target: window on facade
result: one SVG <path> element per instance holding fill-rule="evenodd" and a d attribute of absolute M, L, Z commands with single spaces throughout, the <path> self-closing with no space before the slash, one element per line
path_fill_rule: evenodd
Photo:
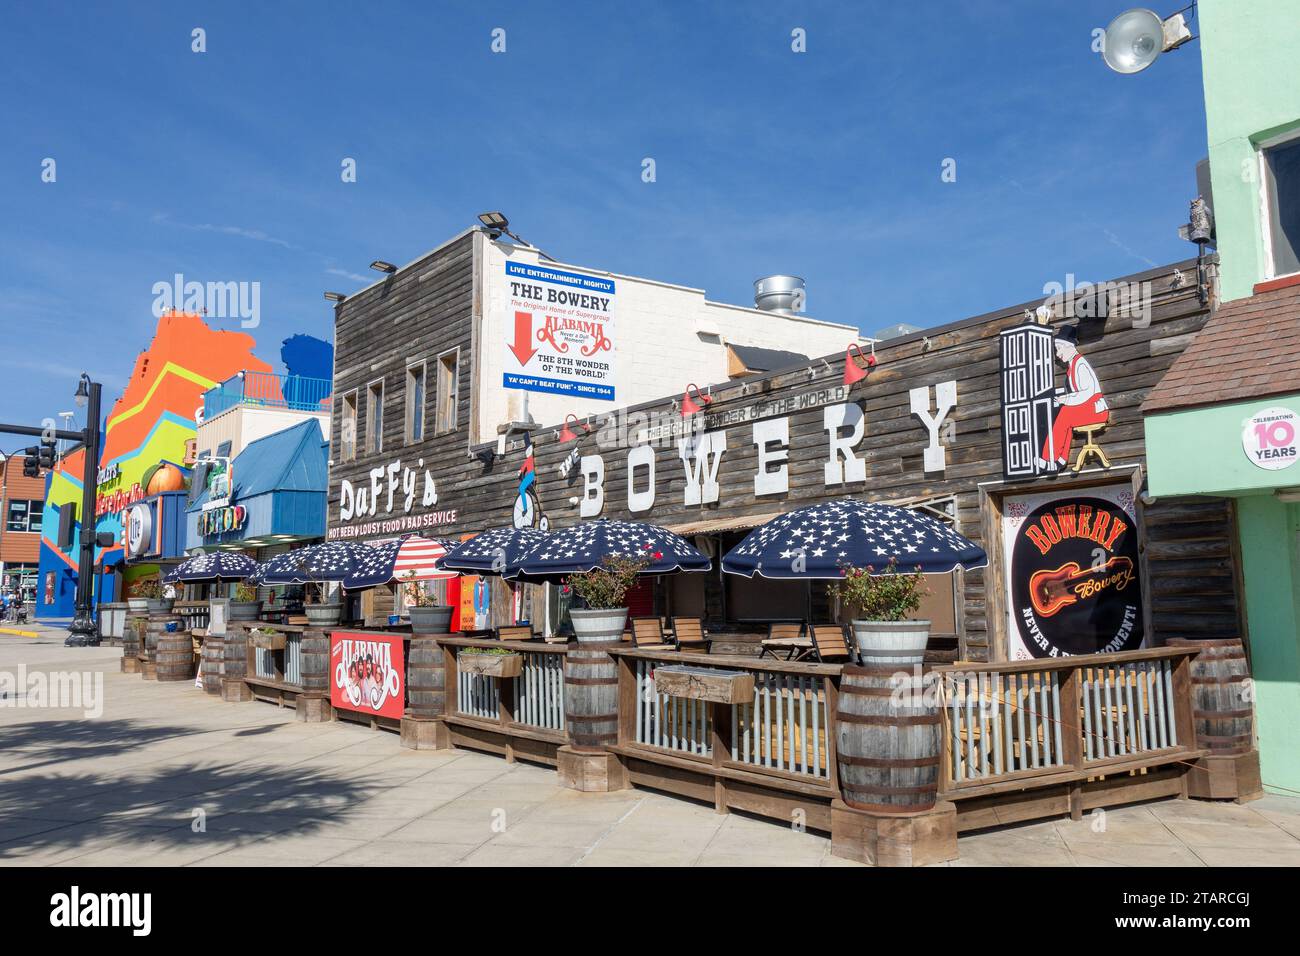
<path fill-rule="evenodd" d="M 1271 252 L 1272 275 L 1279 276 L 1300 272 L 1300 137 L 1267 149 L 1263 151 L 1267 212 L 1266 236 Z"/>
<path fill-rule="evenodd" d="M 455 430 L 457 426 L 458 384 L 458 350 L 439 356 L 438 365 L 436 431 L 441 432 Z"/>
<path fill-rule="evenodd" d="M 342 395 L 340 434 L 341 460 L 350 461 L 355 459 L 357 450 L 356 442 L 357 434 L 357 394 L 355 390 Z"/>
<path fill-rule="evenodd" d="M 376 454 L 382 451 L 383 413 L 383 380 L 371 384 L 368 388 L 367 403 L 367 413 L 365 445 L 367 453 Z"/>
<path fill-rule="evenodd" d="M 42 528 L 42 522 L 43 502 L 38 500 L 27 500 L 19 499 L 9 501 L 6 516 L 5 530 L 15 532 L 40 532 Z"/>
<path fill-rule="evenodd" d="M 409 366 L 407 370 L 406 388 L 405 439 L 407 444 L 422 441 L 424 437 L 425 403 L 425 364 Z"/>

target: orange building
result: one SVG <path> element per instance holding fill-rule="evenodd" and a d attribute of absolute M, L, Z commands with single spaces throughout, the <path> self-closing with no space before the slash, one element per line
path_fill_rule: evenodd
<path fill-rule="evenodd" d="M 0 460 L 0 588 L 7 592 L 22 588 L 27 604 L 31 604 L 37 581 L 46 478 L 30 478 L 23 475 L 23 455 L 16 454 Z"/>

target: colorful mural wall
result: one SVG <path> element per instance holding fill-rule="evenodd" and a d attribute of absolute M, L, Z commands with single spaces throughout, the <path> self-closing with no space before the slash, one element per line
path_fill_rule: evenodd
<path fill-rule="evenodd" d="M 122 560 L 122 510 L 132 503 L 152 493 L 185 488 L 187 442 L 194 438 L 198 411 L 205 391 L 242 370 L 271 372 L 271 366 L 253 355 L 254 338 L 246 333 L 211 329 L 200 315 L 172 312 L 161 316 L 149 347 L 138 356 L 128 384 L 105 417 L 105 436 L 98 468 L 96 531 L 113 533 L 116 546 L 97 550 L 97 601 L 118 600 L 109 570 Z M 61 510 L 70 502 L 81 503 L 84 451 L 69 454 L 51 475 L 45 505 L 37 602 L 37 617 L 71 617 L 73 610 L 77 564 L 76 546 L 65 552 L 56 547 Z M 154 566 L 127 568 L 125 581 L 155 573 Z M 73 540 L 81 533 L 78 523 Z"/>

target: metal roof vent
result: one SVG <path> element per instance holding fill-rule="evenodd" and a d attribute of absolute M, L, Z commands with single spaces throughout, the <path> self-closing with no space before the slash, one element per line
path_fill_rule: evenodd
<path fill-rule="evenodd" d="M 805 302 L 805 283 L 802 278 L 788 275 L 772 275 L 755 280 L 755 307 L 760 310 L 786 315 L 792 315 L 804 312 Z"/>

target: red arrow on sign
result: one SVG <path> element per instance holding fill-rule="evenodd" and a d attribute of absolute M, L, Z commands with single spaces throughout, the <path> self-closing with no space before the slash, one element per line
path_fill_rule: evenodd
<path fill-rule="evenodd" d="M 537 351 L 531 346 L 532 332 L 531 334 L 532 314 L 524 311 L 515 311 L 514 343 L 508 346 L 519 362 L 521 366 L 525 365 Z"/>

